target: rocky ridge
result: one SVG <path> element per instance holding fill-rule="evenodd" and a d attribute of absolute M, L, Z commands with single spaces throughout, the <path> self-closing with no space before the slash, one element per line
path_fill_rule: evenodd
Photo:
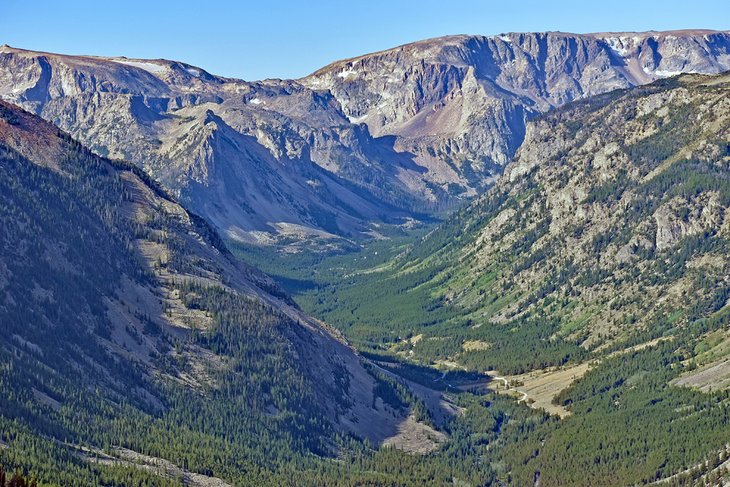
<path fill-rule="evenodd" d="M 7 330 L 0 341 L 0 353 L 4 360 L 26 360 L 43 370 L 35 384 L 40 403 L 59 406 L 68 399 L 55 387 L 53 380 L 72 380 L 67 368 L 89 371 L 77 380 L 114 398 L 154 410 L 164 409 L 168 400 L 157 382 L 180 384 L 192 394 L 214 395 L 231 385 L 224 380 L 245 380 L 232 368 L 239 356 L 211 346 L 203 337 L 223 337 L 221 327 L 233 326 L 231 338 L 239 334 L 251 345 L 245 374 L 273 374 L 254 358 L 260 343 L 269 348 L 265 356 L 279 359 L 279 374 L 288 370 L 280 364 L 295 364 L 296 380 L 306 384 L 303 409 L 318 411 L 336 428 L 378 443 L 397 437 L 401 422 L 424 434 L 440 435 L 430 428 L 409 418 L 408 411 L 387 410 L 374 393 L 376 380 L 359 357 L 333 329 L 303 313 L 268 276 L 234 258 L 209 224 L 183 207 L 135 165 L 98 157 L 50 124 L 10 104 L 0 101 L 0 155 L 4 177 L 0 195 L 0 218 L 6 231 L 0 239 L 0 291 L 4 297 L 0 318 Z M 269 394 L 252 398 L 253 408 L 242 415 L 274 416 L 283 406 Z M 139 375 L 140 382 L 131 387 L 125 382 Z"/>
<path fill-rule="evenodd" d="M 416 213 L 443 209 L 478 193 L 494 182 L 523 140 L 527 119 L 571 101 L 616 89 L 638 85 L 683 72 L 716 73 L 730 68 L 730 36 L 723 31 L 663 32 L 587 34 L 543 33 L 512 33 L 495 36 L 452 36 L 418 42 L 332 64 L 298 81 L 270 80 L 251 82 L 218 77 L 190 65 L 174 61 L 70 56 L 20 50 L 6 46 L 0 47 L 0 95 L 58 125 L 102 155 L 129 160 L 145 168 L 184 202 L 234 239 L 260 243 L 306 239 L 376 235 L 378 223 L 403 223 Z"/>
<path fill-rule="evenodd" d="M 432 181 L 444 185 L 452 184 L 471 194 L 491 184 L 522 143 L 526 121 L 538 114 L 572 101 L 617 89 L 627 88 L 682 73 L 717 73 L 730 69 L 730 35 L 726 32 L 688 30 L 664 32 L 576 34 L 557 32 L 531 33 L 509 33 L 492 36 L 450 36 L 423 41 L 334 63 L 301 80 L 307 87 L 331 91 L 352 123 L 365 123 L 375 136 L 395 136 L 397 149 L 415 154 L 415 161 L 428 169 Z"/>

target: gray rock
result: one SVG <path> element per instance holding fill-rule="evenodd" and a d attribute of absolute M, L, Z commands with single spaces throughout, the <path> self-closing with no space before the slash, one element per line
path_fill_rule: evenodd
<path fill-rule="evenodd" d="M 448 208 L 492 185 L 525 138 L 526 121 L 550 109 L 584 97 L 641 84 L 681 72 L 715 73 L 730 68 L 730 35 L 724 32 L 685 31 L 582 35 L 558 33 L 507 34 L 498 36 L 454 36 L 424 41 L 336 63 L 298 81 L 274 80 L 247 82 L 214 76 L 199 68 L 175 61 L 69 56 L 27 51 L 4 46 L 0 48 L 0 97 L 41 115 L 102 155 L 130 160 L 147 170 L 194 210 L 215 223 L 228 236 L 246 241 L 269 242 L 278 237 L 287 241 L 323 237 L 361 237 L 373 233 L 372 223 L 404 221 L 416 212 L 431 212 Z"/>

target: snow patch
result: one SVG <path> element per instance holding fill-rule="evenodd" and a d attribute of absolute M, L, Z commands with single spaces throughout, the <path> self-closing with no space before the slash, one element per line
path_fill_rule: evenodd
<path fill-rule="evenodd" d="M 190 67 L 191 68 L 185 68 L 186 71 L 191 75 L 195 77 L 200 77 L 201 73 L 199 69 L 194 68 Z"/>
<path fill-rule="evenodd" d="M 628 54 L 627 43 L 625 38 L 610 37 L 604 39 L 612 50 L 622 57 L 624 57 Z"/>
<path fill-rule="evenodd" d="M 263 103 L 261 99 L 257 97 L 250 100 L 249 103 L 255 105 L 259 105 Z"/>
<path fill-rule="evenodd" d="M 650 75 L 654 75 L 661 78 L 666 78 L 676 76 L 682 74 L 696 74 L 699 72 L 695 70 L 685 70 L 687 71 L 679 70 L 663 70 L 659 69 L 654 71 L 652 71 L 645 66 L 642 68 L 645 73 Z"/>
<path fill-rule="evenodd" d="M 113 61 L 122 64 L 142 69 L 153 74 L 160 74 L 165 72 L 166 66 L 150 62 L 130 61 L 114 59 Z"/>
<path fill-rule="evenodd" d="M 497 37 L 506 43 L 510 43 L 512 42 L 511 38 L 505 35 L 500 35 Z"/>
<path fill-rule="evenodd" d="M 354 124 L 360 123 L 364 121 L 364 120 L 368 118 L 368 114 L 365 114 L 365 115 L 358 117 L 349 117 L 350 122 Z"/>
<path fill-rule="evenodd" d="M 346 79 L 352 77 L 356 77 L 358 72 L 351 67 L 345 67 L 341 72 L 336 75 L 342 79 Z"/>

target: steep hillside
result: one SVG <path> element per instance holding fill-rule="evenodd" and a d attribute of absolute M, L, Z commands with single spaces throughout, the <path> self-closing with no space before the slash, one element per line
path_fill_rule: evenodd
<path fill-rule="evenodd" d="M 232 258 L 208 223 L 183 208 L 135 166 L 98 157 L 48 123 L 9 104 L 0 101 L 0 274 L 0 325 L 0 465 L 25 469 L 59 485 L 131 485 L 157 478 L 156 470 L 132 467 L 137 458 L 163 459 L 183 475 L 221 478 L 237 484 L 292 484 L 295 466 L 316 454 L 328 458 L 357 436 L 376 444 L 396 438 L 407 423 L 410 433 L 423 435 L 418 448 L 432 449 L 444 436 L 413 418 L 416 401 L 404 392 L 397 393 L 326 327 L 303 314 L 268 277 Z M 317 484 L 312 478 L 296 474 L 303 485 Z M 389 393 L 400 398 L 395 406 Z"/>
<path fill-rule="evenodd" d="M 730 68 L 730 37 L 724 32 L 684 31 L 678 32 L 575 35 L 559 33 L 506 34 L 499 36 L 454 36 L 424 41 L 336 63 L 298 81 L 270 80 L 252 83 L 217 77 L 193 66 L 173 61 L 67 56 L 0 47 L 0 96 L 53 122 L 101 155 L 128 160 L 146 169 L 179 199 L 210 221 L 228 237 L 251 243 L 285 243 L 306 240 L 376 236 L 382 223 L 404 224 L 420 214 L 447 209 L 491 185 L 523 140 L 526 121 L 540 113 L 579 98 L 644 83 L 680 72 L 716 73 Z"/>
<path fill-rule="evenodd" d="M 535 33 L 510 33 L 494 36 L 451 36 L 417 42 L 385 51 L 336 62 L 301 80 L 307 87 L 330 91 L 340 103 L 344 114 L 354 123 L 365 123 L 374 136 L 396 136 L 396 148 L 413 154 L 417 163 L 427 168 L 430 181 L 442 185 L 449 185 L 471 193 L 490 184 L 514 154 L 523 140 L 526 121 L 537 114 L 580 98 L 638 85 L 684 72 L 717 73 L 730 69 L 730 35 L 725 32 L 703 31 L 676 31 L 670 32 L 575 34 L 557 32 Z"/>
<path fill-rule="evenodd" d="M 497 323 L 544 314 L 556 319 L 556 335 L 592 348 L 640 333 L 657 337 L 720 311 L 727 303 L 730 287 L 727 239 L 730 228 L 726 215 L 730 199 L 728 140 L 730 136 L 730 77 L 685 76 L 582 103 L 532 124 L 524 144 L 514 161 L 506 168 L 504 180 L 495 191 L 468 211 L 461 222 L 474 232 L 460 247 L 458 260 L 470 267 L 460 283 L 453 282 L 448 301 L 476 310 L 475 318 Z M 511 295 L 510 302 L 484 313 L 490 295 Z M 484 275 L 493 275 L 493 282 L 484 282 Z"/>
<path fill-rule="evenodd" d="M 716 316 L 723 323 L 730 294 L 727 214 L 729 202 L 730 78 L 726 75 L 711 77 L 686 75 L 627 91 L 619 91 L 574 104 L 538 119 L 528 126 L 526 140 L 500 182 L 482 198 L 458 213 L 391 264 L 345 280 L 336 301 L 313 304 L 330 321 L 351 328 L 353 335 L 395 337 L 426 332 L 418 345 L 404 345 L 427 360 L 452 358 L 465 365 L 519 371 L 585 357 L 590 349 L 598 353 L 657 338 Z M 382 312 L 369 304 L 385 300 Z M 475 341 L 481 345 L 461 348 L 466 341 Z M 403 315 L 394 326 L 393 313 Z"/>
<path fill-rule="evenodd" d="M 4 99 L 20 105 L 62 128 L 103 156 L 131 161 L 148 171 L 182 201 L 234 239 L 264 244 L 277 237 L 293 240 L 316 237 L 354 237 L 372 231 L 371 223 L 398 222 L 422 206 L 420 197 L 410 194 L 397 178 L 400 172 L 416 173 L 420 172 L 407 155 L 396 154 L 389 139 L 373 140 L 366 128 L 350 124 L 330 94 L 314 92 L 294 82 L 273 80 L 252 83 L 215 77 L 197 68 L 172 61 L 67 56 L 19 50 L 5 46 L 0 49 L 0 91 Z"/>

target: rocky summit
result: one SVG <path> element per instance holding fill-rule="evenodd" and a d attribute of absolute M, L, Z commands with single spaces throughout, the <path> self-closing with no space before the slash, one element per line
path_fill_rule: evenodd
<path fill-rule="evenodd" d="M 248 82 L 215 76 L 197 67 L 174 61 L 70 56 L 29 51 L 3 46 L 0 50 L 0 96 L 56 124 L 103 156 L 126 159 L 146 169 L 178 198 L 218 227 L 227 237 L 253 243 L 266 243 L 378 236 L 383 224 L 403 225 L 420 216 L 449 208 L 492 184 L 524 139 L 526 121 L 545 111 L 577 99 L 686 72 L 715 73 L 730 68 L 730 34 L 705 30 L 668 32 L 577 34 L 555 33 L 511 33 L 495 36 L 452 36 L 413 43 L 393 49 L 334 63 L 300 80 L 271 80 Z"/>

